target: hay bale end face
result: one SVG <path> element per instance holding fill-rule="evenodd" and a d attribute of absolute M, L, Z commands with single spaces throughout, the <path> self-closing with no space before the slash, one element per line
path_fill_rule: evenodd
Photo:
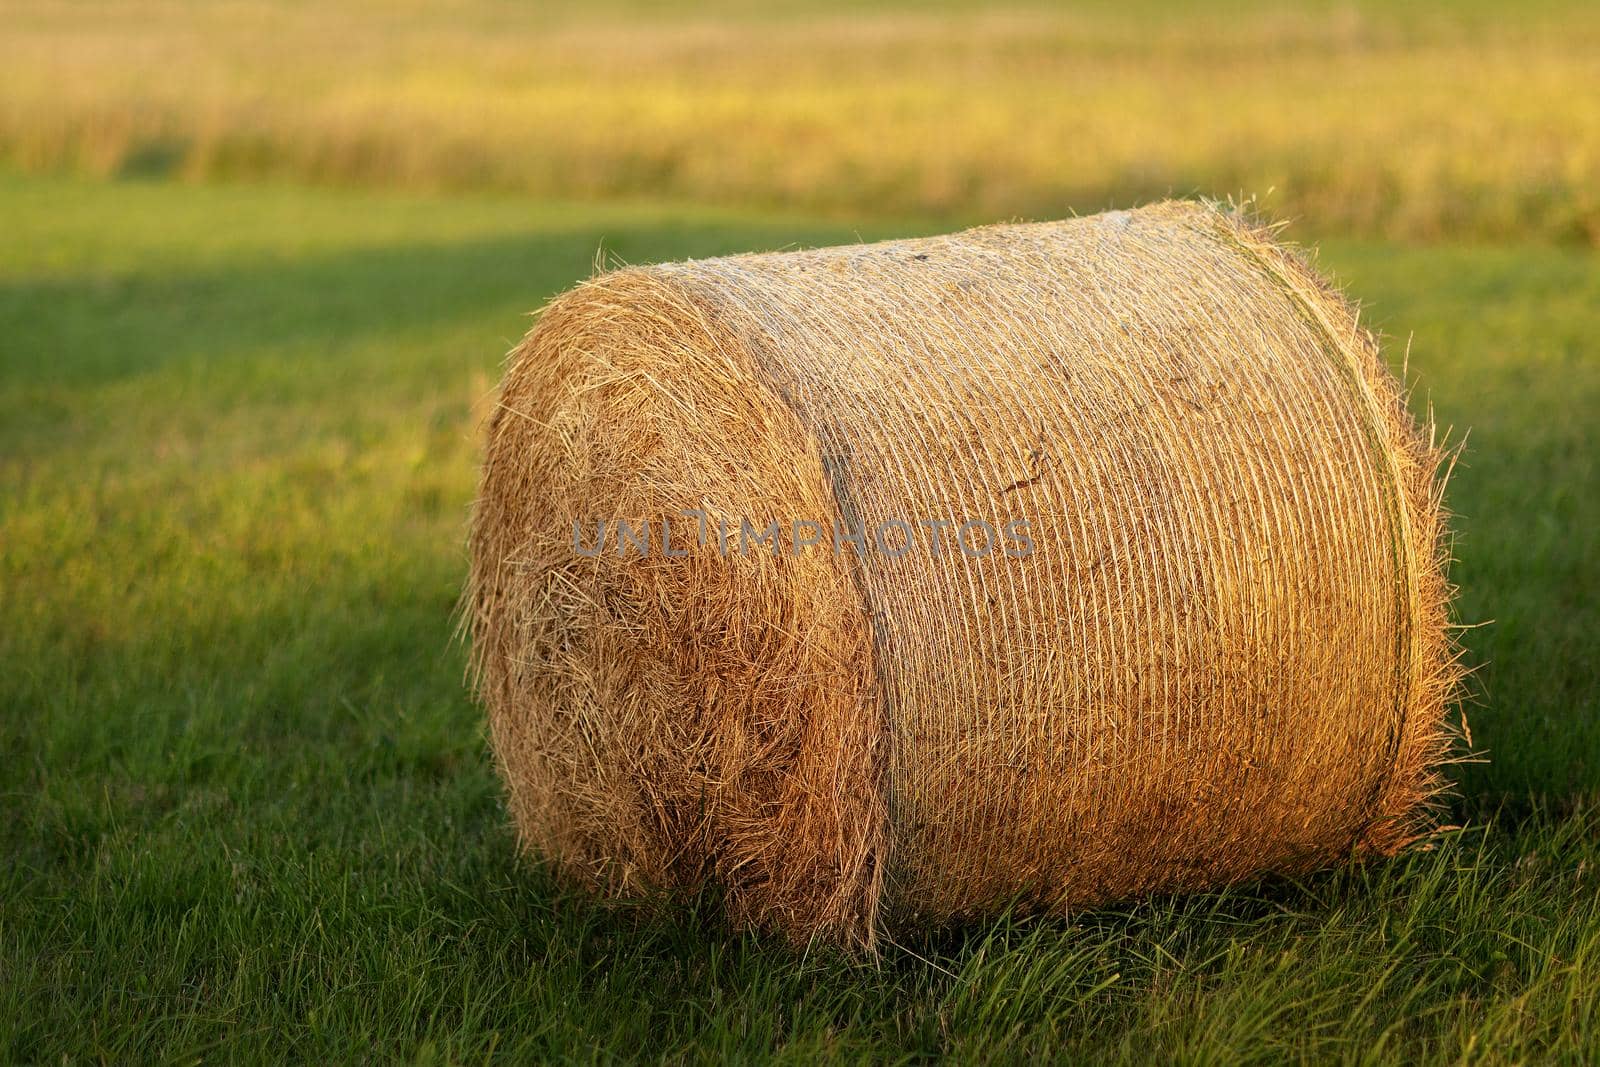
<path fill-rule="evenodd" d="M 1445 711 L 1457 674 L 1449 638 L 1438 460 L 1349 305 L 1264 231 L 1208 206 L 1174 202 L 1066 222 L 990 227 L 945 237 L 614 270 L 556 298 L 512 356 L 493 421 L 473 524 L 467 609 L 477 681 L 523 843 L 572 877 L 610 894 L 719 885 L 735 922 L 870 948 L 881 930 L 975 916 L 1012 902 L 1054 910 L 1316 868 L 1356 854 L 1390 854 L 1424 832 L 1451 738 Z"/>

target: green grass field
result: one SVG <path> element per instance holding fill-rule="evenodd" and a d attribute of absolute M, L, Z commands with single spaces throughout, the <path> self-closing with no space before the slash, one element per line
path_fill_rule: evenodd
<path fill-rule="evenodd" d="M 1462 616 L 1476 677 L 1470 729 L 1491 762 L 1461 767 L 1455 822 L 1431 849 L 1363 868 L 1077 916 L 928 933 L 869 966 L 725 931 L 711 906 L 656 915 L 566 897 L 517 857 L 451 625 L 476 462 L 476 428 L 503 354 L 544 298 L 588 274 L 599 249 L 630 262 L 912 233 L 933 222 L 848 222 L 690 207 L 19 176 L 0 176 L 0 759 L 0 1057 L 3 1061 L 399 1058 L 421 1062 L 718 1058 L 1036 1058 L 1052 1062 L 1274 1062 L 1286 1056 L 1398 1062 L 1592 1061 L 1600 1055 L 1600 505 L 1595 457 L 1600 406 L 1600 269 L 1592 252 L 1558 247 L 1323 242 L 1322 260 L 1390 331 L 1443 423 L 1472 433 L 1452 487 Z"/>

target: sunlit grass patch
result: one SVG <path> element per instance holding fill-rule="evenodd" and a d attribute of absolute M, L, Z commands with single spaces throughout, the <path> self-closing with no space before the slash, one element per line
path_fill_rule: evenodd
<path fill-rule="evenodd" d="M 1588 251 L 1325 241 L 1323 259 L 1386 329 L 1444 423 L 1473 430 L 1454 488 L 1463 617 L 1495 624 L 1465 633 L 1482 689 L 1468 716 L 1492 763 L 1465 769 L 1453 815 L 1469 827 L 1392 863 L 1040 922 L 1006 922 L 908 939 L 874 969 L 725 933 L 710 907 L 650 917 L 569 899 L 517 859 L 451 628 L 484 394 L 532 308 L 588 272 L 600 247 L 633 262 L 854 239 L 854 227 L 802 218 L 689 208 L 579 206 L 501 199 L 7 178 L 0 192 L 0 587 L 0 791 L 0 1057 L 7 1060 L 213 1058 L 603 1059 L 609 1057 L 1006 1057 L 1124 1062 L 1176 1059 L 1587 1060 L 1600 1048 L 1597 648 L 1595 412 L 1600 411 L 1600 273 Z M 865 239 L 917 228 L 881 222 Z"/>

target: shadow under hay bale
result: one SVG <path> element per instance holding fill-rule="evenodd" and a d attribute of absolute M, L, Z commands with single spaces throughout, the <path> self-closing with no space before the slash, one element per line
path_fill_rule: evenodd
<path fill-rule="evenodd" d="M 868 948 L 885 928 L 972 916 L 1014 900 L 1050 910 L 1315 868 L 1354 854 L 1391 854 L 1424 832 L 1451 739 L 1445 709 L 1455 682 L 1437 457 L 1349 305 L 1265 231 L 1209 206 L 1175 202 L 1073 221 L 992 227 L 923 240 L 626 268 L 594 278 L 555 300 L 512 356 L 493 421 L 473 527 L 467 609 L 478 683 L 523 843 L 571 876 L 611 894 L 718 883 L 736 922 Z"/>

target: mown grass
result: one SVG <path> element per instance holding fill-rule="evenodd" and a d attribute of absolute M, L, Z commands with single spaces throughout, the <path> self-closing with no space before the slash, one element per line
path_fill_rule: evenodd
<path fill-rule="evenodd" d="M 1516 4 L 1343 2 L 1282 5 L 1250 0 L 1185 8 L 1162 0 L 1005 8 L 951 0 L 930 11 L 894 4 L 721 4 L 710 14 L 624 3 L 521 5 L 485 0 L 446 5 L 345 0 L 336 3 L 0 1 L 0 160 L 28 169 L 199 178 L 269 176 L 408 187 L 514 190 L 572 198 L 647 195 L 820 211 L 1053 216 L 1172 193 L 1261 194 L 1275 213 L 1312 219 L 1325 231 L 1435 239 L 1468 236 L 1596 244 L 1600 228 L 1600 7 L 1578 0 Z"/>
<path fill-rule="evenodd" d="M 428 1062 L 744 1057 L 1179 1062 L 1345 1059 L 1513 1062 L 1600 1057 L 1600 678 L 1595 418 L 1600 412 L 1600 274 L 1589 252 L 1329 242 L 1323 260 L 1369 302 L 1368 317 L 1415 333 L 1409 363 L 1446 421 L 1473 431 L 1454 485 L 1464 615 L 1496 622 L 1464 635 L 1480 670 L 1472 733 L 1494 762 L 1463 768 L 1456 830 L 1428 850 L 1369 867 L 1043 922 L 1009 922 L 917 936 L 870 967 L 724 931 L 711 904 L 655 916 L 573 900 L 517 859 L 451 627 L 483 400 L 529 308 L 588 272 L 598 249 L 635 261 L 911 232 L 916 223 L 849 224 L 655 204 L 588 206 L 478 197 L 365 196 L 258 186 L 208 187 L 0 177 L 0 577 L 0 789 L 0 1060 L 400 1058 Z"/>

